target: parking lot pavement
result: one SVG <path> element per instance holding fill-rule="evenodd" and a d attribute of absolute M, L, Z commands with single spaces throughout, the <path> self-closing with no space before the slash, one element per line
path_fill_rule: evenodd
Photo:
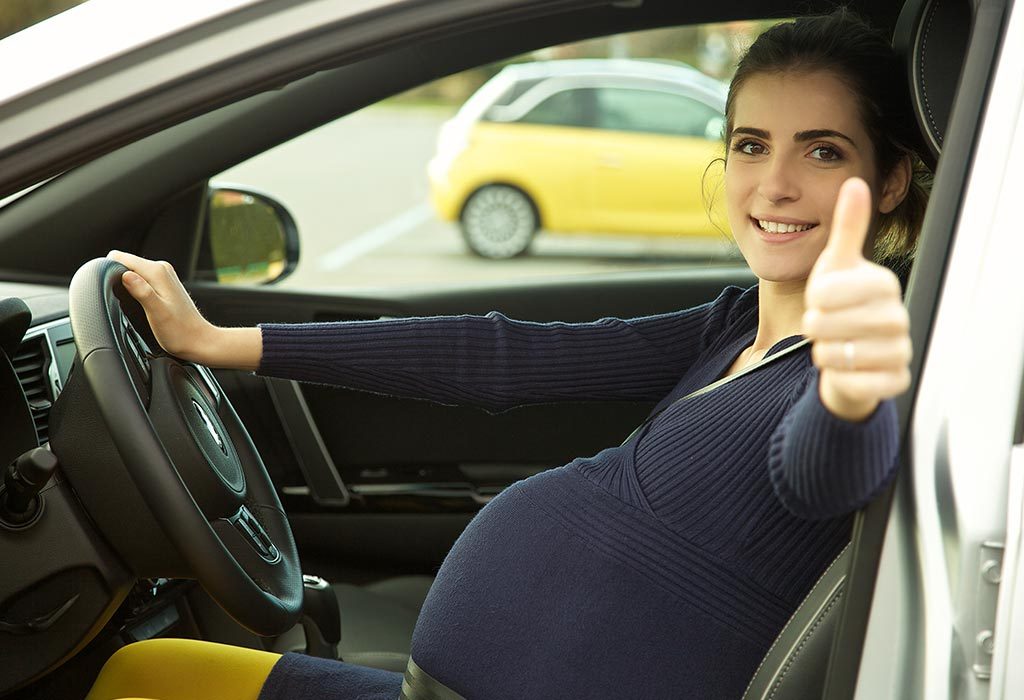
<path fill-rule="evenodd" d="M 420 287 L 440 283 L 469 283 L 704 264 L 730 254 L 731 246 L 723 239 L 696 240 L 679 238 L 540 233 L 528 255 L 510 260 L 485 260 L 468 253 L 456 226 L 438 220 L 429 205 L 426 165 L 433 153 L 439 126 L 451 113 L 450 109 L 375 107 L 339 120 L 222 173 L 214 180 L 256 188 L 279 200 L 295 217 L 301 241 L 301 260 L 295 272 L 280 285 L 287 288 L 348 290 L 403 286 Z"/>

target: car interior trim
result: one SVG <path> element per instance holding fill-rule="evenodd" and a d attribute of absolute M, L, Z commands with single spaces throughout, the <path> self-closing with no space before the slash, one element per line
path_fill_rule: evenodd
<path fill-rule="evenodd" d="M 58 346 L 68 342 L 73 342 L 70 321 L 67 317 L 31 327 L 25 334 L 20 346 L 24 347 L 27 342 L 39 337 L 44 337 L 48 357 L 44 359 L 44 376 L 55 400 L 63 388 L 62 374 L 66 377 L 68 371 L 58 365 Z"/>
<path fill-rule="evenodd" d="M 453 483 L 447 482 L 435 483 L 425 482 L 423 483 L 366 484 L 353 484 L 349 488 L 352 493 L 364 496 L 399 495 L 410 495 L 420 497 L 449 498 L 468 498 L 480 505 L 486 505 L 497 493 L 482 493 L 469 483 Z"/>
<path fill-rule="evenodd" d="M 325 445 L 321 434 L 314 421 L 299 384 L 294 381 L 266 378 L 266 385 L 292 450 L 309 488 L 311 497 L 320 505 L 342 507 L 349 504 L 350 493 Z"/>

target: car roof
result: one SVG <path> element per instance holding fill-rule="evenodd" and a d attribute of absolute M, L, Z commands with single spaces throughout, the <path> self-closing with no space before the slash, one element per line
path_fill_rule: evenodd
<path fill-rule="evenodd" d="M 19 65 L 19 70 L 8 72 L 0 86 L 0 104 L 38 88 L 152 43 L 186 28 L 198 25 L 215 17 L 254 3 L 259 0 L 180 0 L 174 3 L 140 3 L 135 0 L 90 0 L 46 19 L 0 40 L 0 65 Z M 61 46 L 60 51 L 40 52 L 40 46 Z"/>
<path fill-rule="evenodd" d="M 550 77 L 588 76 L 601 77 L 611 76 L 618 77 L 633 77 L 672 82 L 683 82 L 725 95 L 727 91 L 727 84 L 710 76 L 683 62 L 659 60 L 627 59 L 560 59 L 527 62 L 508 65 L 498 74 L 505 78 L 515 80 L 543 79 Z"/>
<path fill-rule="evenodd" d="M 496 121 L 517 121 L 527 111 L 555 92 L 572 88 L 618 86 L 635 88 L 643 85 L 675 91 L 682 87 L 689 96 L 724 112 L 728 88 L 727 84 L 705 74 L 693 67 L 681 62 L 629 59 L 560 59 L 532 61 L 507 65 L 465 102 L 451 122 L 467 127 L 487 113 Z M 511 86 L 524 82 L 538 83 L 515 98 L 511 105 L 494 105 Z"/>

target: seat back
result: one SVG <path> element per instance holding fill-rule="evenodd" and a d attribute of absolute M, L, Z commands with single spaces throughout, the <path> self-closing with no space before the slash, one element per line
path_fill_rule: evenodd
<path fill-rule="evenodd" d="M 824 572 L 778 636 L 752 678 L 743 696 L 743 700 L 758 700 L 820 697 L 824 685 L 830 651 L 851 558 L 852 547 L 849 543 Z"/>
<path fill-rule="evenodd" d="M 907 0 L 899 17 L 893 39 L 894 48 L 906 59 L 912 103 L 927 151 L 920 155 L 925 163 L 934 171 L 944 140 L 973 21 L 973 3 L 969 0 Z"/>

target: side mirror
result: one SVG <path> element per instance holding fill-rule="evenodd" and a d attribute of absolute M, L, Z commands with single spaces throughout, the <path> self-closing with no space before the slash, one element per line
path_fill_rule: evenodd
<path fill-rule="evenodd" d="M 235 186 L 210 186 L 208 190 L 205 223 L 199 259 L 195 275 L 197 279 L 239 286 L 270 284 L 281 280 L 293 271 L 299 260 L 299 244 L 297 228 L 294 219 L 284 206 L 266 194 Z"/>

